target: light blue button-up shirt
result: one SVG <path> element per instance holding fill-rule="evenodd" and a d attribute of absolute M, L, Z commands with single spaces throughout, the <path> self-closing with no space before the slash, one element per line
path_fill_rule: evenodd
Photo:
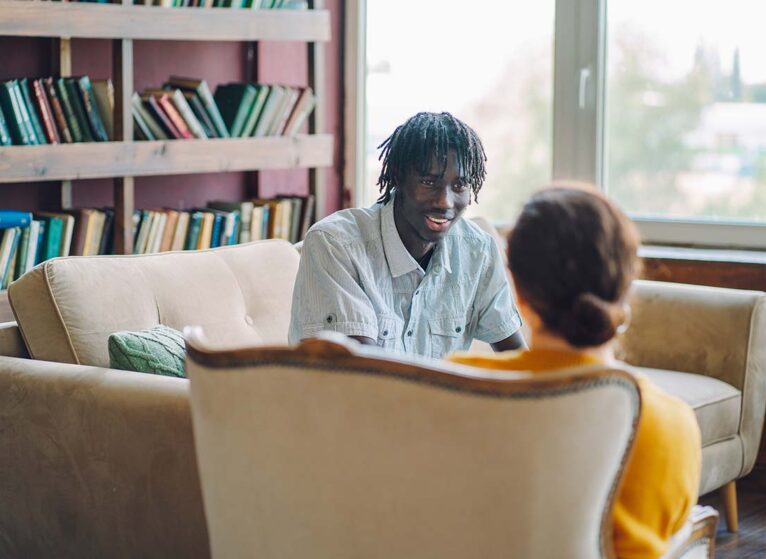
<path fill-rule="evenodd" d="M 289 341 L 295 343 L 325 330 L 337 331 L 350 336 L 363 336 L 376 340 L 379 346 L 402 352 L 419 354 L 439 358 L 450 352 L 467 349 L 474 338 L 490 343 L 498 342 L 514 334 L 522 323 L 514 305 L 501 254 L 492 237 L 468 220 L 460 218 L 437 245 L 425 272 L 405 248 L 394 223 L 394 204 L 392 200 L 387 204 L 339 211 L 314 225 L 305 236 L 293 297 Z"/>

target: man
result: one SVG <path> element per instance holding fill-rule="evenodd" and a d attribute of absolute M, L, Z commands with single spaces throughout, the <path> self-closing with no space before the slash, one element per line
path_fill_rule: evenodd
<path fill-rule="evenodd" d="M 381 145 L 383 164 L 378 183 L 382 192 L 377 204 L 368 209 L 356 208 L 339 211 L 315 224 L 306 235 L 294 292 L 289 337 L 291 344 L 314 336 L 321 330 L 339 331 L 365 344 L 439 358 L 452 351 L 467 348 L 474 338 L 489 342 L 496 351 L 523 347 L 519 314 L 514 306 L 501 255 L 492 238 L 462 216 L 473 195 L 475 200 L 486 176 L 484 148 L 474 130 L 448 113 L 419 113 L 397 128 Z"/>

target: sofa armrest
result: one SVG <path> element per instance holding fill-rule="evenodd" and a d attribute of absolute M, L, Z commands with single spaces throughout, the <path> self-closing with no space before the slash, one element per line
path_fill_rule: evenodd
<path fill-rule="evenodd" d="M 744 457 L 741 475 L 745 475 L 751 470 L 758 452 L 766 407 L 766 295 L 762 292 L 708 287 L 649 281 L 635 281 L 631 299 L 632 319 L 629 329 L 619 338 L 617 356 L 631 365 L 699 374 L 717 378 L 742 391 L 742 407 L 739 433 L 743 440 Z"/>
<path fill-rule="evenodd" d="M 209 557 L 208 541 L 193 441 L 187 380 L 132 372 L 7 357 L 0 357 L 0 453 L 6 459 L 0 460 L 0 557 Z"/>
<path fill-rule="evenodd" d="M 693 508 L 692 513 L 683 528 L 673 536 L 668 549 L 661 559 L 706 559 L 714 557 L 716 531 L 719 515 L 713 507 L 697 505 Z"/>

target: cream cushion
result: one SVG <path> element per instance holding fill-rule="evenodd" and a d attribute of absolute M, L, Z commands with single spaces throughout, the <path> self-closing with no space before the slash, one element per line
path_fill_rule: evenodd
<path fill-rule="evenodd" d="M 127 330 L 143 330 L 161 324 L 180 330 L 191 324 L 202 325 L 221 344 L 239 345 L 246 343 L 285 344 L 289 321 L 291 296 L 299 260 L 298 252 L 286 241 L 272 240 L 210 250 L 128 256 L 69 257 L 49 260 L 23 276 L 9 288 L 9 300 L 31 357 L 40 360 L 109 367 L 107 340 L 110 333 Z"/>

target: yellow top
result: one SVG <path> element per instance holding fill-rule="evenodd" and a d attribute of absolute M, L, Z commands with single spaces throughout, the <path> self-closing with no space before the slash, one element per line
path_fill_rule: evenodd
<path fill-rule="evenodd" d="M 640 373 L 637 378 L 642 398 L 642 409 L 632 454 L 627 464 L 614 508 L 614 546 L 620 559 L 654 559 L 662 556 L 672 535 L 683 526 L 697 500 L 701 465 L 701 442 L 699 428 L 693 411 L 686 403 L 662 391 Z M 447 360 L 481 368 L 538 372 L 601 363 L 593 357 L 573 352 L 545 350 L 529 350 L 480 355 L 467 353 L 449 355 Z"/>

